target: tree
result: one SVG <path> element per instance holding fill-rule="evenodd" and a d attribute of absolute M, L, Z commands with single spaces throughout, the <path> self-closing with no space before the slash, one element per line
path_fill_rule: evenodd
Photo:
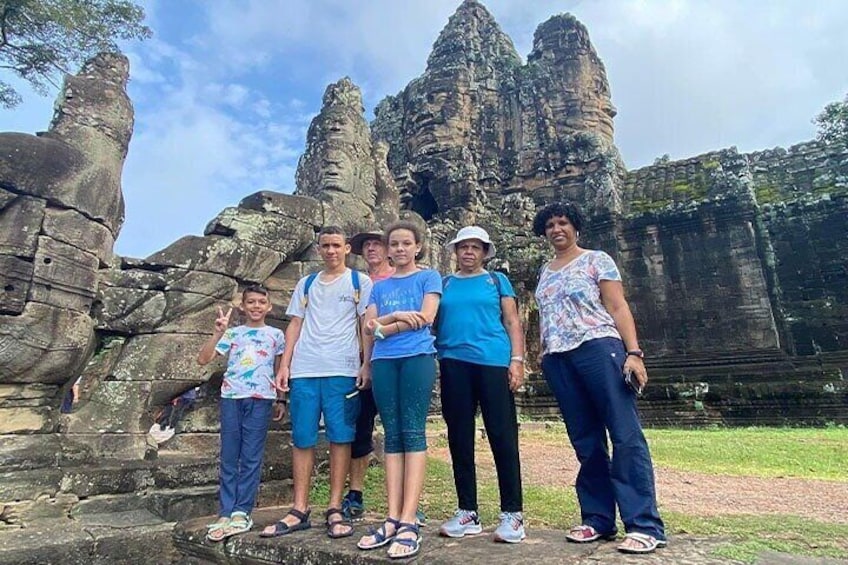
<path fill-rule="evenodd" d="M 43 95 L 48 93 L 48 85 L 58 87 L 62 77 L 100 51 L 118 51 L 116 40 L 146 39 L 152 32 L 143 22 L 145 15 L 142 8 L 127 0 L 0 0 L 0 72 L 13 74 L 29 82 L 35 91 Z M 10 84 L 0 78 L 0 107 L 13 108 L 21 102 L 21 96 Z"/>
<path fill-rule="evenodd" d="M 824 109 L 813 121 L 818 126 L 817 139 L 827 144 L 838 143 L 843 143 L 848 144 L 848 94 L 846 94 L 845 100 L 830 103 L 826 105 Z"/>

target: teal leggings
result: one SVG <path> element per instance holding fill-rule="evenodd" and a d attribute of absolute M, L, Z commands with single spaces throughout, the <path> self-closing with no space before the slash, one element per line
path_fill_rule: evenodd
<path fill-rule="evenodd" d="M 380 359 L 372 361 L 372 384 L 375 401 L 384 428 L 385 442 L 384 451 L 388 454 L 426 451 L 425 425 L 436 374 L 435 357 L 429 353 L 415 356 L 392 359 Z"/>

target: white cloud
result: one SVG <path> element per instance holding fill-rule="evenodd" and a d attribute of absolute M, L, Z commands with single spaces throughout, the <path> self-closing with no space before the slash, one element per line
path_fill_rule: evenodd
<path fill-rule="evenodd" d="M 260 189 L 291 190 L 308 123 L 320 107 L 324 87 L 347 74 L 362 88 L 367 110 L 423 72 L 432 44 L 459 4 L 459 0 L 224 0 L 189 4 L 201 16 L 191 19 L 192 31 L 180 34 L 177 26 L 184 4 L 143 0 L 155 38 L 130 48 L 132 80 L 130 90 L 136 109 L 136 129 L 124 175 L 128 222 L 118 243 L 118 252 L 144 256 L 186 233 L 200 233 L 205 223 L 223 208 Z M 535 27 L 556 13 L 572 11 L 586 26 L 607 71 L 616 107 L 616 141 L 631 168 L 649 163 L 664 152 L 676 158 L 733 145 L 750 150 L 804 141 L 815 133 L 810 120 L 829 101 L 842 99 L 848 87 L 843 58 L 848 51 L 848 4 L 841 2 L 808 2 L 804 0 L 713 2 L 702 0 L 533 0 L 490 0 L 485 3 L 524 58 L 530 52 Z M 14 112 L 0 111 L 0 128 L 24 131 L 47 129 L 53 100 L 28 94 L 24 105 Z"/>

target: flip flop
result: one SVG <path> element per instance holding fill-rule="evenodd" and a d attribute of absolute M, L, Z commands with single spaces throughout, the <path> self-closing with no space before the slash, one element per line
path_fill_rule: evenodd
<path fill-rule="evenodd" d="M 649 535 L 637 532 L 630 532 L 625 535 L 624 540 L 633 540 L 639 543 L 641 547 L 629 547 L 622 544 L 617 547 L 619 552 L 631 554 L 644 554 L 653 552 L 658 548 L 667 546 L 667 540 L 661 540 Z"/>
<path fill-rule="evenodd" d="M 612 540 L 616 538 L 616 533 L 614 532 L 603 534 L 599 532 L 591 526 L 587 525 L 578 525 L 571 528 L 566 536 L 565 536 L 568 541 L 575 543 L 588 543 L 593 542 L 599 539 Z"/>
<path fill-rule="evenodd" d="M 364 544 L 361 539 L 357 544 L 358 549 L 369 550 L 378 548 L 384 546 L 395 538 L 398 529 L 399 529 L 401 522 L 388 516 L 379 528 L 370 527 L 365 537 L 371 536 L 375 538 L 375 542 L 371 544 Z M 387 533 L 386 524 L 390 524 L 394 526 L 396 532 L 390 535 Z"/>
<path fill-rule="evenodd" d="M 336 539 L 353 536 L 354 529 L 349 520 L 345 519 L 342 510 L 337 508 L 329 508 L 325 513 L 325 523 L 327 530 L 326 532 L 328 537 L 332 539 Z M 341 525 L 348 526 L 348 529 L 342 533 L 335 533 L 335 528 Z M 339 515 L 342 519 L 330 521 L 330 517 L 334 515 Z"/>
<path fill-rule="evenodd" d="M 305 513 L 293 508 L 285 515 L 291 515 L 299 519 L 299 523 L 290 525 L 280 520 L 274 523 L 274 530 L 271 532 L 264 530 L 258 536 L 267 538 L 276 537 L 289 534 L 298 531 L 308 529 L 312 526 L 308 519 L 312 509 L 306 511 Z"/>

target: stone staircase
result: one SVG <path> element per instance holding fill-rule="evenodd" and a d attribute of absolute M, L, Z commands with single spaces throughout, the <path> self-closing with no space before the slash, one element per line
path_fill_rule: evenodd
<path fill-rule="evenodd" d="M 213 433 L 180 433 L 164 445 L 168 449 L 150 451 L 148 460 L 124 460 L 104 457 L 87 446 L 61 434 L 40 434 L 7 436 L 0 439 L 0 562 L 11 565 L 60 563 L 64 564 L 117 563 L 173 563 L 180 559 L 171 541 L 171 531 L 177 521 L 217 513 L 217 471 L 218 435 Z M 272 430 L 269 434 L 259 503 L 265 505 L 279 504 L 291 498 L 289 432 Z"/>

